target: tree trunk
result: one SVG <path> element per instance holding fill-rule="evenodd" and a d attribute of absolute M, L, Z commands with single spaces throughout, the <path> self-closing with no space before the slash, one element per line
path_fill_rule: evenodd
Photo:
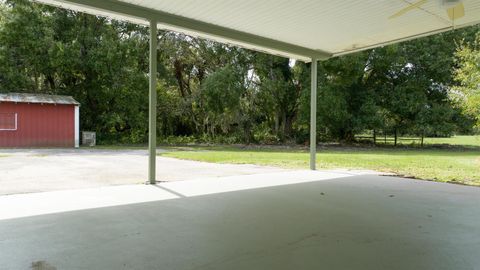
<path fill-rule="evenodd" d="M 286 113 L 284 110 L 281 114 L 281 133 L 280 135 L 281 141 L 284 141 L 286 137 L 286 132 L 287 126 L 286 128 L 287 122 L 286 124 L 287 120 Z"/>
<path fill-rule="evenodd" d="M 279 135 L 279 128 L 280 122 L 279 124 L 280 120 L 279 114 L 278 111 L 275 115 L 275 122 L 274 131 L 277 136 Z"/>
<path fill-rule="evenodd" d="M 397 146 L 397 129 L 395 129 L 394 132 L 394 146 Z"/>
<path fill-rule="evenodd" d="M 422 132 L 421 139 L 421 146 L 423 149 L 424 143 L 424 132 Z"/>
<path fill-rule="evenodd" d="M 179 87 L 180 93 L 183 98 L 185 98 L 185 86 L 183 78 L 182 63 L 177 59 L 173 62 L 175 77 L 177 81 Z"/>
<path fill-rule="evenodd" d="M 293 124 L 295 120 L 294 119 L 293 117 L 288 117 L 286 118 L 285 129 L 285 133 L 287 137 L 291 137 L 293 128 Z"/>

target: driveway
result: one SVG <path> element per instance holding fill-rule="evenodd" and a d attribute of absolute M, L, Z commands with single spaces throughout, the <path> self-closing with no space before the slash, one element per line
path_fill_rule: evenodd
<path fill-rule="evenodd" d="M 113 185 L 120 185 L 145 183 L 147 178 L 148 160 L 147 150 L 114 150 L 92 149 L 17 149 L 13 150 L 5 149 L 0 149 L 0 195 L 50 191 L 56 190 L 86 188 Z M 287 171 L 285 169 L 252 165 L 215 164 L 202 162 L 181 160 L 171 158 L 157 157 L 157 181 L 166 181 L 188 180 L 200 178 L 218 177 Z"/>

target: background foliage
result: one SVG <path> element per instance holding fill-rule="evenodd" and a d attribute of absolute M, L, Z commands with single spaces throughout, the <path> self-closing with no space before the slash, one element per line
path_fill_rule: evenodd
<path fill-rule="evenodd" d="M 22 0 L 8 0 L 0 4 L 0 92 L 23 92 L 71 95 L 81 103 L 81 129 L 97 131 L 100 143 L 143 143 L 147 139 L 148 109 L 148 29 L 137 25 L 45 6 Z M 446 136 L 456 133 L 471 133 L 475 122 L 479 125 L 479 27 L 475 26 L 412 41 L 334 58 L 319 64 L 318 129 L 320 139 L 352 141 L 355 135 L 372 130 L 411 135 Z M 162 30 L 158 35 L 159 43 L 158 68 L 158 136 L 165 141 L 209 141 L 229 143 L 251 142 L 274 143 L 288 141 L 307 143 L 308 138 L 310 77 L 309 64 L 246 50 Z"/>

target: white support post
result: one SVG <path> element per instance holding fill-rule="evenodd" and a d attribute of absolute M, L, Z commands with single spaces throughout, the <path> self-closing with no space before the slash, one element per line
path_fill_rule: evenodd
<path fill-rule="evenodd" d="M 317 144 L 316 139 L 316 135 L 317 103 L 317 59 L 312 57 L 311 66 L 311 95 L 310 126 L 310 169 L 315 171 L 316 167 L 316 148 Z"/>
<path fill-rule="evenodd" d="M 157 95 L 156 91 L 157 81 L 156 77 L 157 71 L 157 21 L 150 21 L 150 43 L 149 66 L 149 159 L 148 180 L 150 184 L 156 184 L 156 117 Z"/>

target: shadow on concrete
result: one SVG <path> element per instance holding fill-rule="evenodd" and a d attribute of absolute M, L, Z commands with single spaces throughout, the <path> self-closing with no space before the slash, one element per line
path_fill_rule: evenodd
<path fill-rule="evenodd" d="M 0 269 L 28 269 L 35 261 L 59 269 L 370 269 L 476 269 L 480 263 L 478 252 L 480 248 L 480 189 L 476 188 L 387 177 L 366 175 L 337 179 L 152 202 L 85 210 L 0 221 Z"/>
<path fill-rule="evenodd" d="M 153 185 L 150 186 L 152 186 L 160 189 L 172 194 L 181 198 L 185 198 L 188 196 L 185 196 L 185 195 L 168 188 L 163 186 L 161 186 L 157 184 Z"/>

